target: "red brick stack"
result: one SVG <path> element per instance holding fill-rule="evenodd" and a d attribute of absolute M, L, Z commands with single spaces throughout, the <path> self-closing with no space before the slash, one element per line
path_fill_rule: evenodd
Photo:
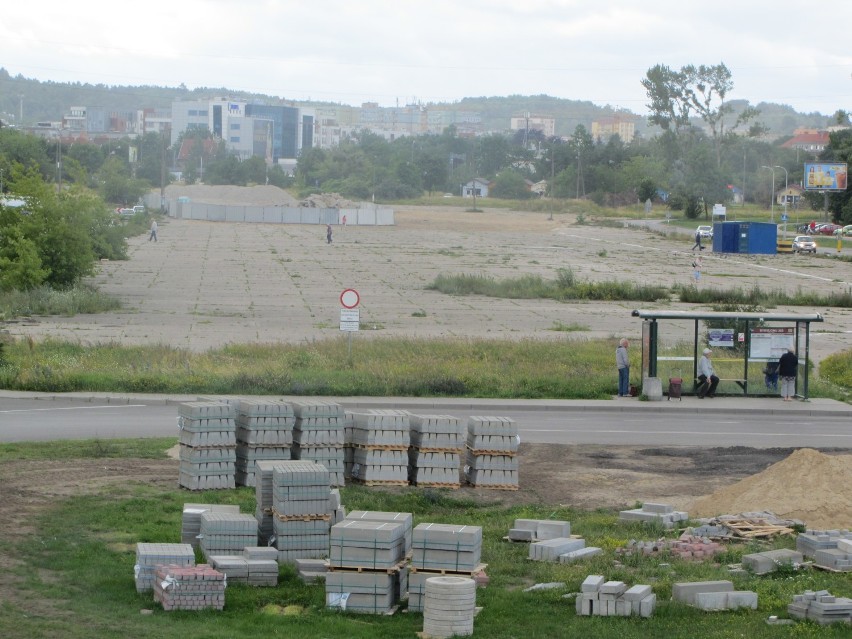
<path fill-rule="evenodd" d="M 154 599 L 162 605 L 164 610 L 198 610 L 211 609 L 222 610 L 225 602 L 225 575 L 206 564 L 200 564 L 196 566 L 182 566 L 170 564 L 157 566 L 154 588 Z"/>

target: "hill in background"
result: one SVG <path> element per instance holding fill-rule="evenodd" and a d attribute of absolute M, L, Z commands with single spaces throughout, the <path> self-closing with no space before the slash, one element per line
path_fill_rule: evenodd
<path fill-rule="evenodd" d="M 334 103 L 293 101 L 282 97 L 233 90 L 223 87 L 216 88 L 204 87 L 191 90 L 185 87 L 135 86 L 113 86 L 101 84 L 44 82 L 19 75 L 12 77 L 5 68 L 0 68 L 0 116 L 16 123 L 22 110 L 24 126 L 30 126 L 40 121 L 58 121 L 73 106 L 101 106 L 108 110 L 131 111 L 143 108 L 168 109 L 173 101 L 203 99 L 219 96 L 226 96 L 271 104 L 318 106 Z M 588 101 L 563 99 L 542 94 L 531 96 L 519 95 L 465 98 L 458 102 L 428 104 L 428 108 L 473 110 L 480 113 L 485 131 L 508 130 L 510 117 L 526 113 L 550 116 L 556 118 L 556 134 L 564 136 L 571 135 L 579 124 L 590 130 L 593 120 L 620 112 L 631 112 L 608 105 L 600 106 Z M 771 137 L 788 136 L 798 127 L 821 128 L 830 124 L 831 117 L 816 112 L 799 114 L 790 106 L 763 102 L 754 106 L 761 111 L 758 121 L 768 128 Z M 644 115 L 635 114 L 637 133 L 645 133 L 648 129 Z M 750 104 L 747 100 L 730 101 L 737 113 Z"/>

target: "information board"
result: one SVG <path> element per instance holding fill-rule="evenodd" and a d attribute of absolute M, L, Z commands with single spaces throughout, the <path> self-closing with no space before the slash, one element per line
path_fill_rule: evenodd
<path fill-rule="evenodd" d="M 794 346 L 794 330 L 792 327 L 784 328 L 774 328 L 760 327 L 751 330 L 750 347 L 750 357 L 756 359 L 778 360 L 788 349 Z"/>

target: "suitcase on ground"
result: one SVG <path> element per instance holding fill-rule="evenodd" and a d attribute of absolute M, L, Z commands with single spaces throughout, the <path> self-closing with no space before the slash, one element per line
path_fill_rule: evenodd
<path fill-rule="evenodd" d="M 669 378 L 668 397 L 669 402 L 673 397 L 682 401 L 682 384 L 683 380 L 679 377 L 673 377 Z"/>

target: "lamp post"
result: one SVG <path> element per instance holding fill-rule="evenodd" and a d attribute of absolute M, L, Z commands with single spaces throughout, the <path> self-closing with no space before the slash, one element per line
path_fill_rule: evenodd
<path fill-rule="evenodd" d="M 785 191 L 784 195 L 783 208 L 784 233 L 785 239 L 786 237 L 787 207 L 787 196 L 788 180 L 788 172 L 786 168 L 782 166 L 776 165 L 772 168 L 776 168 L 784 170 L 785 174 Z M 774 200 L 774 193 L 773 198 Z"/>
<path fill-rule="evenodd" d="M 771 217 L 770 221 L 774 223 L 774 212 L 775 190 L 775 186 L 774 167 L 767 166 L 763 165 L 761 168 L 769 170 L 772 172 L 772 184 L 771 207 Z"/>

